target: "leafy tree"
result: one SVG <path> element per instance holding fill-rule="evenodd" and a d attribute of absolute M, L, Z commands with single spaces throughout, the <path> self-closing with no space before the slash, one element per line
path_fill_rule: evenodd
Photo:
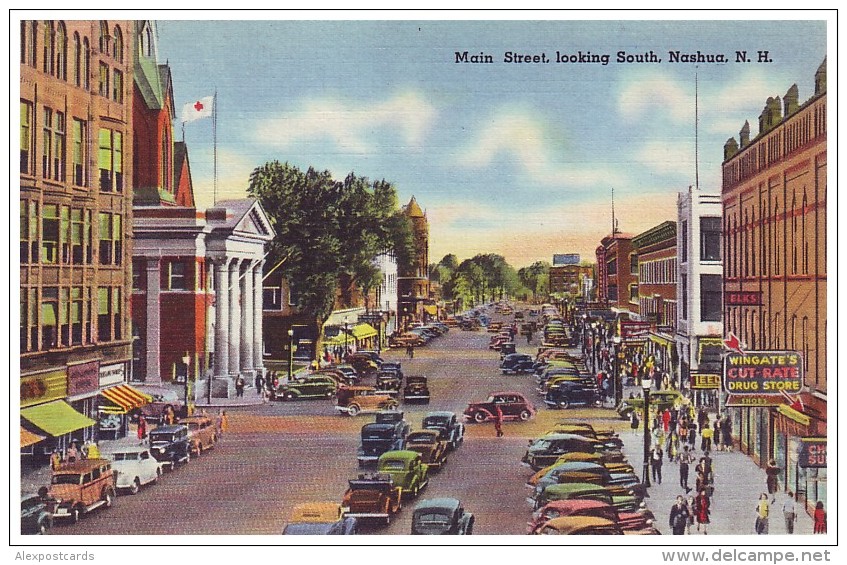
<path fill-rule="evenodd" d="M 539 296 L 545 294 L 549 286 L 549 271 L 551 267 L 550 263 L 543 261 L 538 261 L 527 267 L 525 267 L 518 270 L 518 276 L 523 285 L 532 293 L 534 299 L 537 300 Z"/>

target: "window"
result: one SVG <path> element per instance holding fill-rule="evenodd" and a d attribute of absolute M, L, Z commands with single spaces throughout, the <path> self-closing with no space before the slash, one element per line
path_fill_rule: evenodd
<path fill-rule="evenodd" d="M 118 287 L 111 289 L 111 293 L 112 303 L 111 308 L 113 319 L 114 339 L 118 340 L 122 339 L 121 306 L 121 288 Z"/>
<path fill-rule="evenodd" d="M 55 264 L 58 260 L 58 252 L 60 225 L 59 212 L 59 206 L 50 204 L 43 205 L 42 228 L 41 261 L 48 264 Z"/>
<path fill-rule="evenodd" d="M 52 166 L 52 179 L 60 182 L 65 180 L 64 171 L 66 155 L 65 129 L 66 127 L 65 113 L 56 111 L 53 129 L 53 148 L 52 155 L 53 159 Z"/>
<path fill-rule="evenodd" d="M 52 21 L 44 21 L 43 40 L 43 72 L 49 74 L 53 74 L 54 66 L 55 49 L 54 42 L 54 29 Z"/>
<path fill-rule="evenodd" d="M 681 274 L 680 277 L 681 294 L 682 310 L 682 319 L 687 321 L 688 317 L 688 283 L 687 274 Z"/>
<path fill-rule="evenodd" d="M 103 265 L 120 265 L 122 256 L 122 223 L 120 214 L 114 214 L 101 212 L 99 215 L 99 262 Z"/>
<path fill-rule="evenodd" d="M 113 74 L 113 87 L 112 98 L 115 102 L 119 103 L 123 103 L 123 74 L 119 69 L 114 69 Z"/>
<path fill-rule="evenodd" d="M 721 275 L 700 275 L 700 307 L 701 313 L 700 317 L 701 321 L 720 321 L 722 313 L 722 280 Z"/>
<path fill-rule="evenodd" d="M 20 104 L 20 173 L 29 174 L 33 173 L 31 164 L 32 146 L 32 106 L 29 102 L 21 101 Z"/>
<path fill-rule="evenodd" d="M 121 192 L 123 188 L 122 163 L 122 133 L 104 128 L 99 131 L 98 154 L 98 162 L 100 190 L 104 192 L 110 192 L 114 191 Z"/>
<path fill-rule="evenodd" d="M 52 130 L 53 124 L 53 114 L 52 110 L 48 108 L 44 108 L 43 121 L 42 152 L 42 177 L 46 179 L 51 179 L 53 140 Z"/>
<path fill-rule="evenodd" d="M 82 54 L 79 34 L 75 32 L 73 38 L 73 51 L 72 55 L 73 59 L 72 64 L 73 65 L 72 70 L 73 82 L 75 86 L 81 86 L 81 76 Z"/>
<path fill-rule="evenodd" d="M 98 316 L 97 320 L 98 326 L 98 341 L 102 342 L 111 341 L 112 331 L 112 318 L 110 312 L 111 304 L 110 297 L 112 288 L 106 287 L 98 287 Z"/>
<path fill-rule="evenodd" d="M 701 261 L 720 261 L 721 257 L 721 218 L 717 217 L 700 217 L 700 223 Z M 687 260 L 683 257 L 683 261 Z"/>
<path fill-rule="evenodd" d="M 132 290 L 145 290 L 146 284 L 145 259 L 133 259 L 132 264 Z"/>
<path fill-rule="evenodd" d="M 113 38 L 113 56 L 118 62 L 123 63 L 124 59 L 124 47 L 122 33 L 120 27 L 116 26 L 114 29 Z"/>
<path fill-rule="evenodd" d="M 36 43 L 37 23 L 34 21 L 21 21 L 21 40 L 20 44 L 21 50 L 21 64 L 25 64 L 31 67 L 36 67 Z"/>
<path fill-rule="evenodd" d="M 70 346 L 70 318 L 69 314 L 70 298 L 70 288 L 60 288 L 59 313 L 58 330 L 59 340 L 59 344 L 63 346 Z"/>
<path fill-rule="evenodd" d="M 104 21 L 100 21 L 99 38 L 99 51 L 104 54 L 108 55 L 110 46 L 110 39 L 109 35 L 108 24 Z"/>
<path fill-rule="evenodd" d="M 60 210 L 60 221 L 59 240 L 61 251 L 61 262 L 64 264 L 71 264 L 71 209 L 67 206 L 62 206 Z"/>
<path fill-rule="evenodd" d="M 282 310 L 282 289 L 279 287 L 263 287 L 263 310 Z"/>
<path fill-rule="evenodd" d="M 185 263 L 180 261 L 172 261 L 168 263 L 168 290 L 188 290 L 186 271 L 187 271 Z"/>
<path fill-rule="evenodd" d="M 637 274 L 638 272 L 638 255 L 634 253 L 630 255 L 630 273 L 633 274 Z"/>
<path fill-rule="evenodd" d="M 56 61 L 55 76 L 62 80 L 67 80 L 67 35 L 64 23 L 63 22 L 59 22 L 57 30 L 56 41 Z"/>
<path fill-rule="evenodd" d="M 59 290 L 58 287 L 45 287 L 42 289 L 41 308 L 41 333 L 42 337 L 41 348 L 45 350 L 56 347 L 57 343 L 57 322 Z"/>
<path fill-rule="evenodd" d="M 83 47 L 81 57 L 81 86 L 86 90 L 90 90 L 90 50 L 88 38 L 83 38 Z"/>
<path fill-rule="evenodd" d="M 72 152 L 73 168 L 73 183 L 77 186 L 84 187 L 88 185 L 86 161 L 86 151 L 87 123 L 74 117 L 73 121 L 72 138 L 73 148 Z"/>
<path fill-rule="evenodd" d="M 39 219 L 37 202 L 24 200 L 20 202 L 20 264 L 38 263 L 38 225 Z"/>
<path fill-rule="evenodd" d="M 79 345 L 83 343 L 83 287 L 72 287 L 70 297 L 71 345 Z"/>
<path fill-rule="evenodd" d="M 638 300 L 638 285 L 636 284 L 630 284 L 629 287 L 629 298 L 630 302 L 637 302 Z"/>
<path fill-rule="evenodd" d="M 610 275 L 616 275 L 617 271 L 617 263 L 616 259 L 613 259 L 607 263 L 607 274 Z"/>
<path fill-rule="evenodd" d="M 108 64 L 100 61 L 99 68 L 99 94 L 104 97 L 108 98 L 111 94 L 109 76 L 110 78 L 110 69 Z"/>
<path fill-rule="evenodd" d="M 171 192 L 171 184 L 172 174 L 170 158 L 171 160 L 171 150 L 172 150 L 168 131 L 163 132 L 161 151 L 161 175 L 162 173 L 161 185 L 166 191 Z"/>
<path fill-rule="evenodd" d="M 681 246 L 681 261 L 685 264 L 688 260 L 688 224 L 687 220 L 681 222 L 680 236 L 681 238 L 680 244 Z"/>

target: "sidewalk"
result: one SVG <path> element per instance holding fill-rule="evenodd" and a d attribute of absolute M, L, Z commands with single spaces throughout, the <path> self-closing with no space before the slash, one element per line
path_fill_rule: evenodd
<path fill-rule="evenodd" d="M 756 504 L 762 492 L 767 492 L 765 471 L 755 465 L 749 457 L 736 451 L 730 452 L 711 452 L 714 470 L 714 495 L 711 501 L 711 511 L 708 535 L 756 535 L 754 530 Z M 679 485 L 679 465 L 665 459 L 662 469 L 662 483 L 657 485 L 651 480 L 652 485 L 648 490 L 650 497 L 644 500 L 656 517 L 655 527 L 664 535 L 671 535 L 671 530 L 668 523 L 670 510 L 678 495 L 685 495 L 685 491 Z M 624 443 L 623 452 L 640 478 L 643 468 L 643 431 L 634 434 L 628 430 L 619 434 Z M 787 535 L 782 509 L 786 494 L 776 494 L 776 501 L 770 506 L 769 535 Z M 794 529 L 795 535 L 813 534 L 813 519 L 797 504 L 797 518 Z M 696 495 L 693 489 L 696 483 L 695 462 L 690 467 L 688 484 L 692 489 L 690 495 Z M 704 535 L 696 532 L 696 523 L 691 528 L 691 535 Z M 697 448 L 694 453 L 698 462 L 702 454 Z"/>

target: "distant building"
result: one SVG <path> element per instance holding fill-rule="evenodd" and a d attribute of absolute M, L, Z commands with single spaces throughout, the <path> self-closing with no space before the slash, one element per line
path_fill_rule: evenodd
<path fill-rule="evenodd" d="M 429 232 L 427 218 L 413 195 L 408 205 L 403 208 L 404 213 L 411 221 L 416 253 L 411 268 L 398 272 L 398 305 L 399 327 L 402 328 L 414 321 L 423 321 L 429 317 L 437 314 L 436 306 L 430 296 L 429 285 Z"/>
<path fill-rule="evenodd" d="M 603 238 L 596 251 L 597 291 L 597 301 L 618 313 L 634 316 L 638 315 L 639 306 L 638 297 L 638 257 L 633 248 L 631 234 L 616 232 Z"/>
<path fill-rule="evenodd" d="M 589 299 L 584 295 L 585 279 L 591 279 L 593 275 L 594 265 L 567 264 L 550 267 L 548 277 L 549 283 L 548 290 L 550 295 L 560 298 L 570 298 L 574 299 L 580 297 L 587 300 Z"/>

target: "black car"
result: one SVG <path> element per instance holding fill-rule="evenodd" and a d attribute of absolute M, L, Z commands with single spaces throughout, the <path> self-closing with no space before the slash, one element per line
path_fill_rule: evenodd
<path fill-rule="evenodd" d="M 21 534 L 25 535 L 30 534 L 46 534 L 52 526 L 53 522 L 52 515 L 48 509 L 46 497 L 46 491 L 42 494 L 28 494 L 22 495 L 21 502 Z"/>
<path fill-rule="evenodd" d="M 403 400 L 407 403 L 418 402 L 428 404 L 430 400 L 430 393 L 426 376 L 411 376 L 407 378 L 405 387 L 403 389 Z"/>
<path fill-rule="evenodd" d="M 396 371 L 390 370 L 380 370 L 376 376 L 375 388 L 379 390 L 399 392 L 403 384 L 402 374 Z"/>
<path fill-rule="evenodd" d="M 284 535 L 354 535 L 358 534 L 358 519 L 350 517 L 345 517 L 336 522 L 303 522 L 287 524 L 282 533 Z"/>
<path fill-rule="evenodd" d="M 546 393 L 544 402 L 551 408 L 559 408 L 566 409 L 572 406 L 595 406 L 600 404 L 600 398 L 596 388 L 587 386 L 584 383 L 571 381 L 558 381 L 549 387 Z"/>
<path fill-rule="evenodd" d="M 472 535 L 474 520 L 473 514 L 466 512 L 460 501 L 454 498 L 438 498 L 420 501 L 413 512 L 411 530 L 411 535 Z"/>
<path fill-rule="evenodd" d="M 527 374 L 532 372 L 534 364 L 535 363 L 531 355 L 514 353 L 505 356 L 501 362 L 500 367 L 502 374 Z"/>
<path fill-rule="evenodd" d="M 381 370 L 386 371 L 393 371 L 398 373 L 402 379 L 403 376 L 402 367 L 400 362 L 396 361 L 384 361 L 380 367 Z"/>
<path fill-rule="evenodd" d="M 537 471 L 544 467 L 554 464 L 559 457 L 567 453 L 577 452 L 588 453 L 597 453 L 611 462 L 623 461 L 623 454 L 613 445 L 574 434 L 560 433 L 556 433 L 543 436 L 535 440 L 531 440 L 524 456 L 521 461 L 526 465 Z"/>
<path fill-rule="evenodd" d="M 158 461 L 173 468 L 178 463 L 183 462 L 187 463 L 190 459 L 190 455 L 191 451 L 189 439 L 189 431 L 187 425 L 164 425 L 155 428 L 149 432 L 150 451 L 154 458 Z"/>
<path fill-rule="evenodd" d="M 505 342 L 500 345 L 499 353 L 500 351 L 500 356 L 501 360 L 507 356 L 511 354 L 516 354 L 516 344 L 513 342 Z"/>
<path fill-rule="evenodd" d="M 403 412 L 388 411 L 383 413 L 377 413 L 376 422 L 364 425 L 361 430 L 361 444 L 358 451 L 358 461 L 361 468 L 376 463 L 381 455 L 389 451 L 401 450 L 405 448 L 406 437 L 410 431 L 411 425 L 403 419 Z"/>
<path fill-rule="evenodd" d="M 422 424 L 423 429 L 435 430 L 439 432 L 439 439 L 446 441 L 449 449 L 454 450 L 462 444 L 464 435 L 464 425 L 455 413 L 447 411 L 436 411 L 432 412 L 428 412 L 423 419 Z"/>

